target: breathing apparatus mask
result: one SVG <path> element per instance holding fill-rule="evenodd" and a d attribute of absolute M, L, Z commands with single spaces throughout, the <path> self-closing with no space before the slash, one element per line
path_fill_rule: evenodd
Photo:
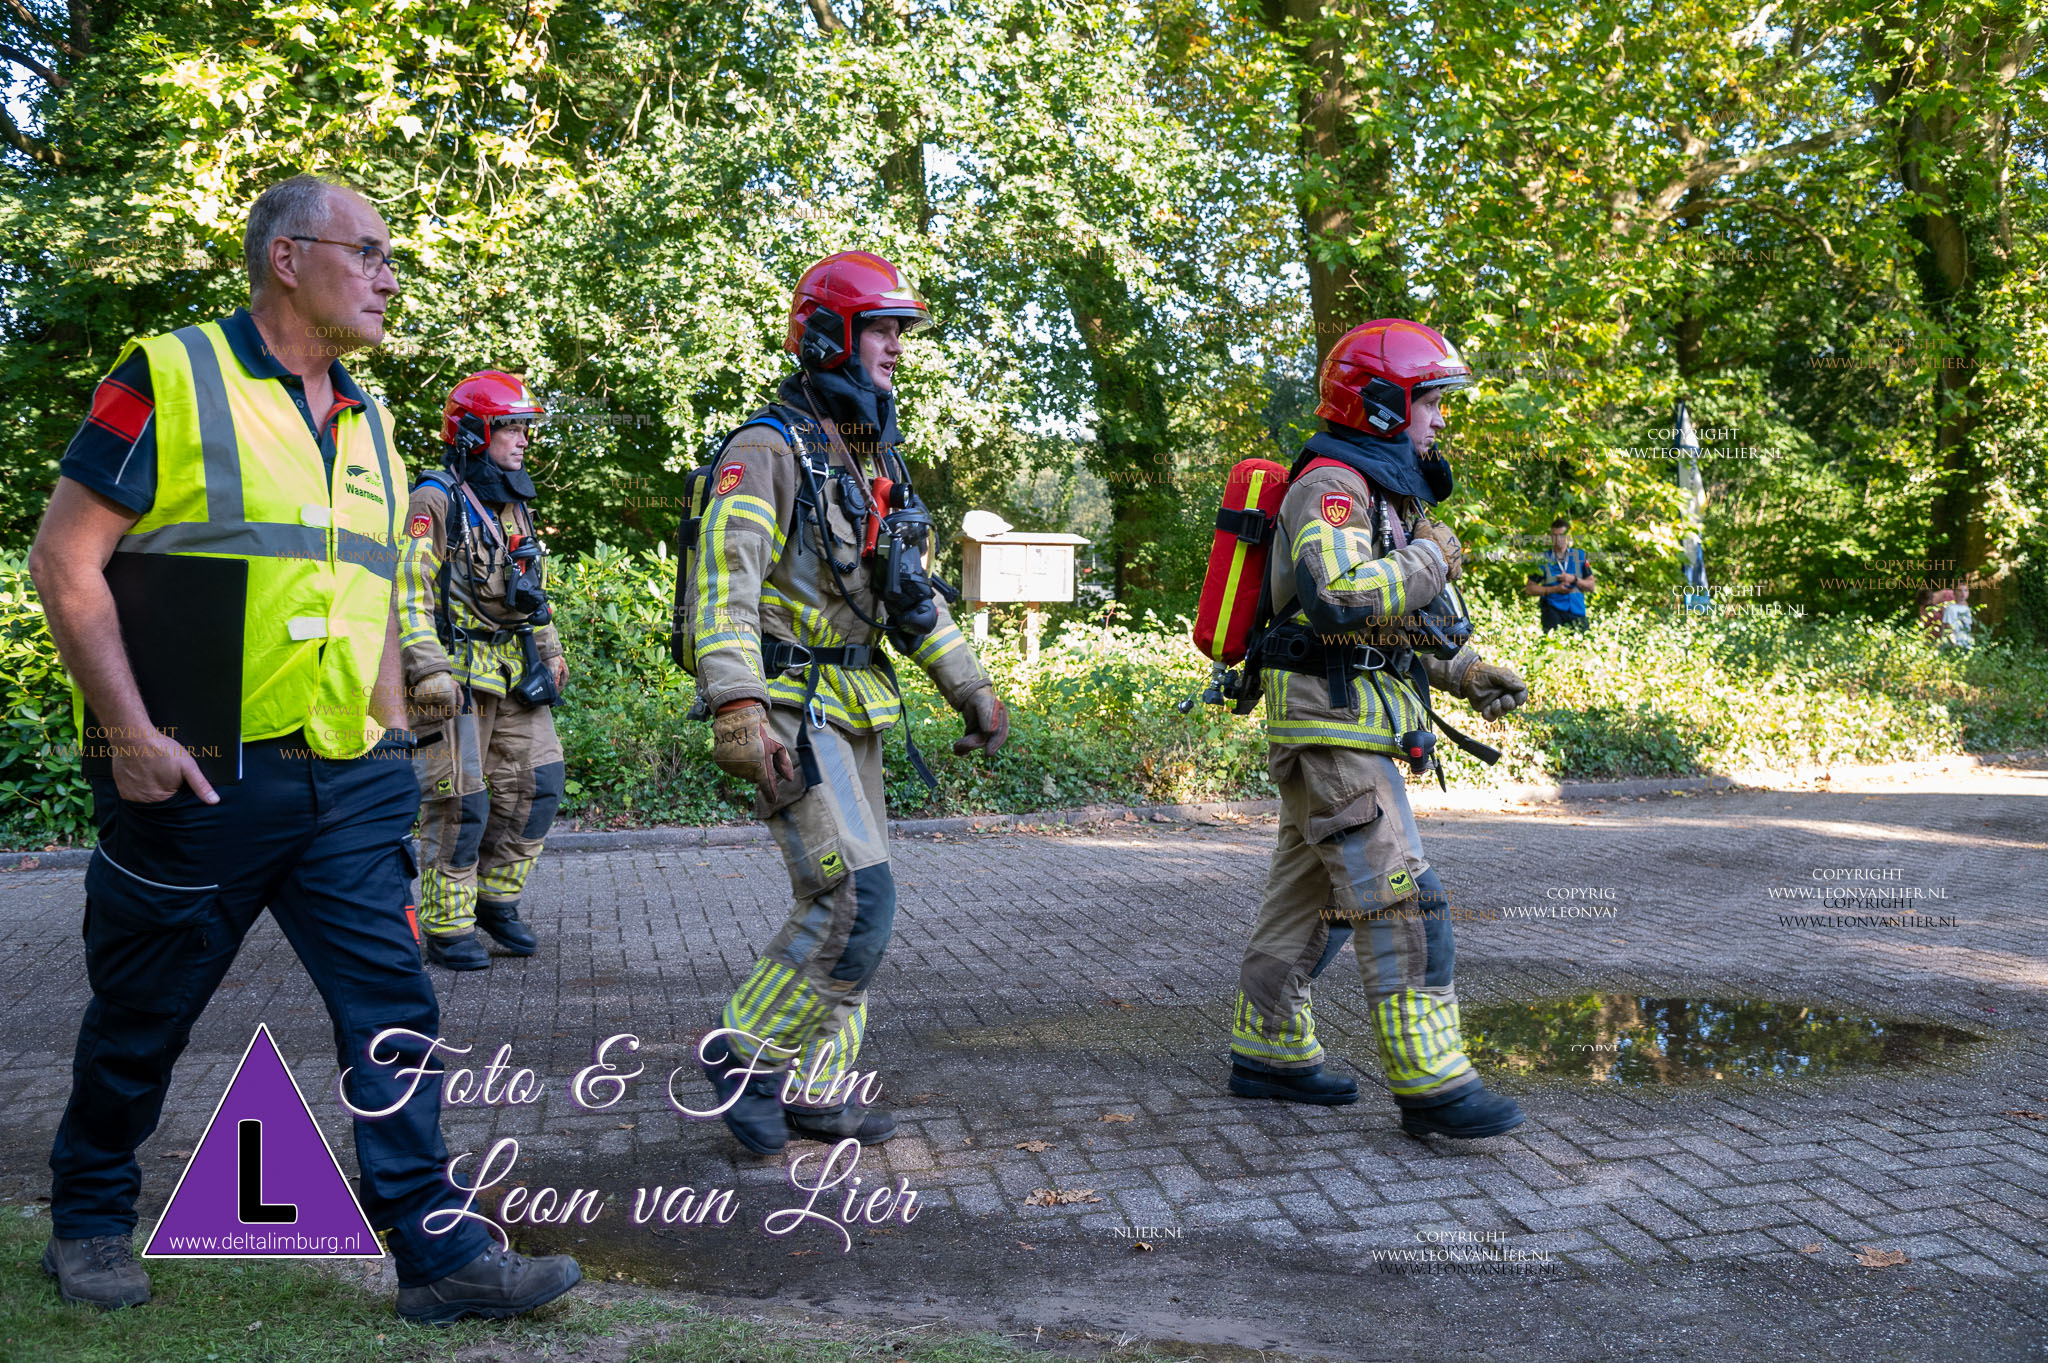
<path fill-rule="evenodd" d="M 848 513 L 863 525 L 861 556 L 883 606 L 884 622 L 891 632 L 914 644 L 937 627 L 937 595 L 957 600 L 957 592 L 931 576 L 925 566 L 925 553 L 934 525 L 928 509 L 906 484 L 878 475 L 865 488 L 858 477 L 845 469 L 835 469 L 833 475 Z"/>
<path fill-rule="evenodd" d="M 504 604 L 508 613 L 516 617 L 525 617 L 530 624 L 545 625 L 551 617 L 543 583 L 543 550 L 538 540 L 530 536 L 514 535 L 509 538 L 504 578 Z"/>
<path fill-rule="evenodd" d="M 1465 600 L 1456 584 L 1446 583 L 1442 591 L 1413 617 L 1427 643 L 1422 645 L 1442 660 L 1450 660 L 1470 639 L 1474 631 Z"/>

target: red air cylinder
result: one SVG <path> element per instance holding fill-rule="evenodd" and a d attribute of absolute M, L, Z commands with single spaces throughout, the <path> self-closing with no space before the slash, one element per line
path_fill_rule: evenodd
<path fill-rule="evenodd" d="M 1230 666 L 1244 660 L 1248 636 L 1264 587 L 1266 566 L 1277 525 L 1277 514 L 1288 486 L 1287 469 L 1272 460 L 1252 458 L 1239 463 L 1229 472 L 1193 629 L 1194 646 L 1208 659 Z"/>

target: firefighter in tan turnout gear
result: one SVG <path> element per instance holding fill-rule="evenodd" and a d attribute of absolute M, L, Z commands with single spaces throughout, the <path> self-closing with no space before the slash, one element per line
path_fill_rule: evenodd
<path fill-rule="evenodd" d="M 538 940 L 520 915 L 520 899 L 564 791 L 564 759 L 550 709 L 566 683 L 567 667 L 545 594 L 544 555 L 528 506 L 536 491 L 522 464 L 532 425 L 546 414 L 519 377 L 484 370 L 458 383 L 444 406 L 445 467 L 424 474 L 411 494 L 400 584 L 402 645 L 415 734 L 414 768 L 422 791 L 420 925 L 428 960 L 451 970 L 488 969 L 492 959 L 474 930 L 481 926 L 508 954 L 534 954 Z"/>
<path fill-rule="evenodd" d="M 1270 772 L 1281 794 L 1280 831 L 1263 903 L 1243 962 L 1233 1024 L 1231 1091 L 1239 1095 L 1333 1105 L 1357 1101 L 1355 1081 L 1323 1072 L 1311 1005 L 1311 983 L 1353 934 L 1386 1081 L 1410 1134 L 1472 1138 L 1504 1133 L 1524 1120 L 1515 1102 L 1487 1091 L 1461 1047 L 1448 899 L 1424 853 L 1396 757 L 1427 771 L 1433 747 L 1431 689 L 1463 697 L 1490 720 L 1524 702 L 1527 688 L 1513 669 L 1487 662 L 1470 643 L 1461 598 L 1447 588 L 1463 571 L 1458 537 L 1424 513 L 1451 491 L 1451 472 L 1434 450 L 1443 393 L 1469 382 L 1469 370 L 1442 335 L 1418 323 L 1383 319 L 1354 328 L 1334 346 L 1321 369 L 1319 415 L 1329 424 L 1300 453 L 1279 509 L 1266 581 L 1274 624 L 1255 647 L 1255 664 L 1264 687 Z M 1471 743 L 1438 719 L 1446 734 Z"/>
<path fill-rule="evenodd" d="M 795 898 L 787 920 L 728 1003 L 699 1053 L 734 1137 L 757 1154 L 781 1150 L 790 1136 L 881 1142 L 896 1129 L 890 1114 L 849 1097 L 866 1019 L 865 995 L 891 939 L 896 893 L 889 863 L 882 757 L 884 736 L 903 711 L 887 646 L 924 669 L 967 727 L 954 752 L 996 754 L 1008 735 L 1008 716 L 923 561 L 932 526 L 899 454 L 892 382 L 906 334 L 929 323 L 928 307 L 888 260 L 848 251 L 814 264 L 797 285 L 785 344 L 801 367 L 780 386 L 777 401 L 736 430 L 712 464 L 692 475 L 691 515 L 683 528 L 674 641 L 676 660 L 697 679 L 700 709 L 713 715 L 715 761 L 757 788 L 756 810 L 781 846 Z"/>

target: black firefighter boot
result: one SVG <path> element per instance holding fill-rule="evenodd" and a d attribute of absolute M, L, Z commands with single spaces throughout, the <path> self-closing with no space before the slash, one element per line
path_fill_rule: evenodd
<path fill-rule="evenodd" d="M 517 901 L 499 903 L 478 899 L 476 906 L 476 925 L 491 936 L 508 953 L 517 956 L 531 956 L 537 951 L 538 939 L 531 930 L 519 917 Z"/>
<path fill-rule="evenodd" d="M 1526 1116 L 1513 1100 L 1487 1091 L 1482 1083 L 1476 1082 L 1449 1101 L 1423 1107 L 1402 1105 L 1402 1129 L 1409 1135 L 1419 1137 L 1435 1135 L 1456 1139 L 1476 1139 L 1500 1135 L 1521 1125 Z"/>
<path fill-rule="evenodd" d="M 487 970 L 491 964 L 490 955 L 477 938 L 475 931 L 457 934 L 422 933 L 422 939 L 429 963 L 454 971 Z"/>
<path fill-rule="evenodd" d="M 756 1154 L 771 1155 L 780 1152 L 788 1142 L 789 1130 L 780 1096 L 784 1077 L 780 1072 L 759 1073 L 744 1079 L 748 1066 L 734 1055 L 723 1038 L 711 1042 L 700 1054 L 700 1067 L 712 1083 L 723 1106 L 722 1118 L 730 1131 L 743 1146 Z"/>
<path fill-rule="evenodd" d="M 880 1144 L 896 1134 L 897 1124 L 892 1114 L 885 1110 L 869 1108 L 851 1100 L 837 1108 L 826 1108 L 794 1103 L 784 1105 L 784 1116 L 792 1136 L 834 1144 L 848 1138 L 855 1138 L 863 1145 Z"/>
<path fill-rule="evenodd" d="M 1325 1106 L 1349 1105 L 1359 1100 L 1356 1080 L 1346 1076 L 1326 1073 L 1321 1064 L 1306 1070 L 1279 1070 L 1233 1053 L 1229 1090 L 1239 1097 L 1276 1099 Z"/>

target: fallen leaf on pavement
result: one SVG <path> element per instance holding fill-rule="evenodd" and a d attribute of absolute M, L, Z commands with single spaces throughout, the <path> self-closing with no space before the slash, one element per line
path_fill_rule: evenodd
<path fill-rule="evenodd" d="M 1020 1241 L 1016 1243 L 1019 1248 L 1028 1251 L 1035 1251 L 1035 1246 L 1026 1242 Z"/>
<path fill-rule="evenodd" d="M 1801 1247 L 1800 1253 L 1805 1254 L 1813 1254 L 1822 1252 L 1825 1246 L 1819 1242 Z"/>
<path fill-rule="evenodd" d="M 1857 1261 L 1864 1266 L 1876 1268 L 1904 1265 L 1910 1261 L 1904 1251 L 1880 1249 L 1865 1245 L 1857 1256 Z"/>
<path fill-rule="evenodd" d="M 1041 1188 L 1033 1191 L 1025 1200 L 1026 1206 L 1051 1206 L 1101 1202 L 1094 1189 L 1061 1189 Z"/>
<path fill-rule="evenodd" d="M 1154 1248 L 1149 1242 L 1139 1241 L 1134 1241 L 1133 1245 L 1134 1251 L 1145 1252 L 1152 1252 Z"/>
<path fill-rule="evenodd" d="M 1054 1148 L 1053 1143 L 1036 1138 L 1016 1143 L 1013 1148 L 1024 1150 L 1034 1153 L 1039 1153 Z"/>
<path fill-rule="evenodd" d="M 1099 1118 L 1100 1122 L 1108 1123 L 1117 1122 L 1128 1123 L 1134 1121 L 1134 1117 L 1128 1114 L 1114 1113 L 1105 1113 Z"/>
<path fill-rule="evenodd" d="M 803 1257 L 816 1254 L 819 1251 L 804 1250 L 806 1251 L 793 1251 L 789 1252 L 788 1257 Z"/>

